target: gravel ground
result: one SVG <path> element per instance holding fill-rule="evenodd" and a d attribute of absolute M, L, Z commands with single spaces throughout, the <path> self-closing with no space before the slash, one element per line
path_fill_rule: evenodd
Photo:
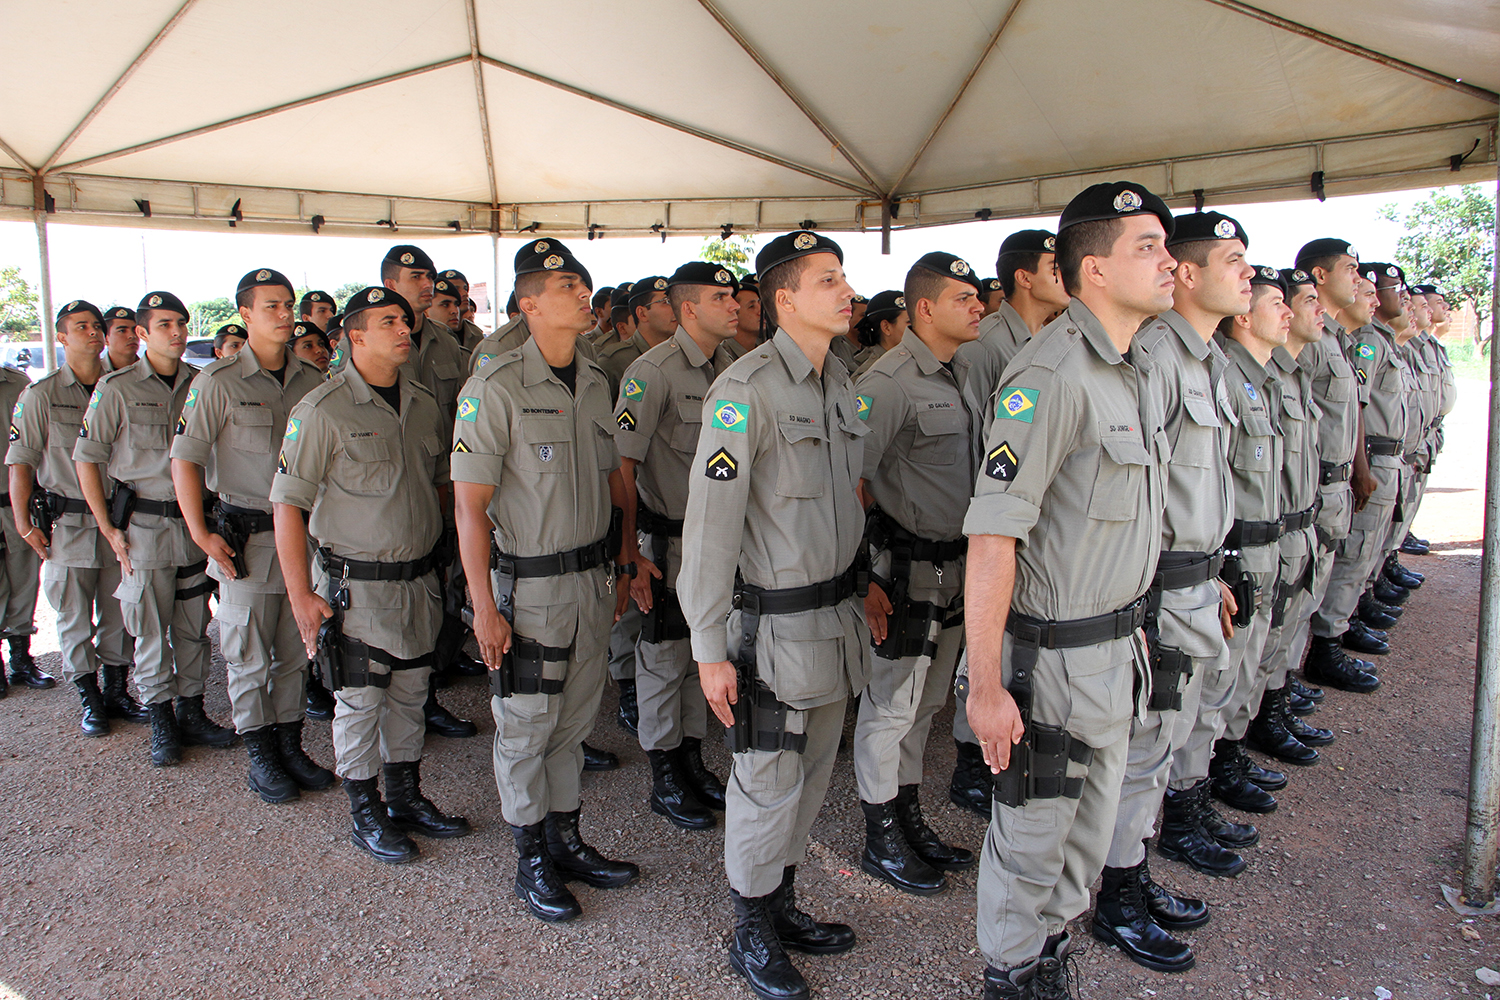
<path fill-rule="evenodd" d="M 613 697 L 607 694 L 593 741 L 621 755 L 620 770 L 585 776 L 584 833 L 595 845 L 643 866 L 640 883 L 614 892 L 575 887 L 586 914 L 568 926 L 546 926 L 528 917 L 510 890 L 515 854 L 494 793 L 486 688 L 467 680 L 443 696 L 450 708 L 481 723 L 479 739 L 429 742 L 423 785 L 443 808 L 468 815 L 477 833 L 458 841 L 422 841 L 423 861 L 399 868 L 379 865 L 347 844 L 347 799 L 337 788 L 279 807 L 264 805 L 245 788 L 244 750 L 188 749 L 182 767 L 157 771 L 147 761 L 147 729 L 133 724 L 100 741 L 78 736 L 73 692 L 12 691 L 0 715 L 0 998 L 189 997 L 424 997 L 441 998 L 750 997 L 723 959 L 731 914 L 722 869 L 722 833 L 677 831 L 645 809 L 649 770 L 644 754 L 612 721 Z M 1469 382 L 1417 527 L 1435 543 L 1434 555 L 1405 560 L 1429 577 L 1395 632 L 1395 651 L 1381 663 L 1384 688 L 1369 697 L 1333 692 L 1312 721 L 1339 733 L 1318 767 L 1296 771 L 1241 878 L 1215 881 L 1153 855 L 1157 880 L 1210 901 L 1214 920 L 1189 935 L 1200 960 L 1197 969 L 1175 976 L 1147 972 L 1088 937 L 1086 916 L 1077 928 L 1081 997 L 1434 998 L 1487 994 L 1474 971 L 1500 965 L 1500 930 L 1489 917 L 1466 922 L 1444 904 L 1439 884 L 1459 885 L 1467 777 L 1483 493 L 1484 385 Z M 848 751 L 841 756 L 797 887 L 807 910 L 854 924 L 861 945 L 846 956 L 796 958 L 819 997 L 977 997 L 983 962 L 973 943 L 974 872 L 955 874 L 949 892 L 922 900 L 865 877 L 856 866 L 863 833 Z M 978 848 L 985 826 L 945 800 L 953 746 L 946 710 L 934 728 L 924 800 L 933 825 L 957 843 Z M 332 764 L 328 723 L 309 723 L 307 743 L 315 757 Z M 222 671 L 215 672 L 206 702 L 212 715 L 228 718 Z M 43 667 L 57 665 L 51 621 L 38 618 Z M 728 754 L 711 739 L 705 756 L 722 775 Z"/>

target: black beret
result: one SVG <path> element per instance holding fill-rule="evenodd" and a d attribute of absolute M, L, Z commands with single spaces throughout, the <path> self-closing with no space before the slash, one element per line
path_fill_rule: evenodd
<path fill-rule="evenodd" d="M 1013 233 L 1002 242 L 999 253 L 1056 253 L 1056 235 L 1047 230 L 1029 229 Z"/>
<path fill-rule="evenodd" d="M 989 278 L 983 280 L 983 287 L 986 294 L 1003 291 L 1003 284 L 999 278 Z"/>
<path fill-rule="evenodd" d="M 244 274 L 236 286 L 236 296 L 251 288 L 265 286 L 284 287 L 293 292 L 295 287 L 290 280 L 282 273 L 273 269 L 261 268 Z"/>
<path fill-rule="evenodd" d="M 1094 184 L 1073 198 L 1061 214 L 1058 227 L 1059 233 L 1073 225 L 1085 222 L 1107 220 L 1153 213 L 1160 219 L 1170 240 L 1175 230 L 1175 220 L 1165 202 L 1142 185 L 1128 181 Z"/>
<path fill-rule="evenodd" d="M 191 318 L 190 312 L 177 296 L 169 292 L 161 291 L 153 291 L 143 297 L 136 309 L 137 317 L 144 311 L 159 309 L 164 309 L 179 312 L 186 320 Z"/>
<path fill-rule="evenodd" d="M 1416 294 L 1433 295 L 1443 295 L 1437 285 L 1429 283 L 1424 283 L 1411 286 L 1411 291 Z"/>
<path fill-rule="evenodd" d="M 1279 271 L 1283 283 L 1289 292 L 1292 287 L 1316 284 L 1309 272 L 1299 268 L 1286 268 Z"/>
<path fill-rule="evenodd" d="M 950 253 L 939 251 L 933 251 L 919 258 L 913 266 L 922 268 L 947 277 L 967 283 L 982 295 L 985 291 L 982 281 L 968 262 Z M 870 309 L 874 309 L 876 300 L 872 299 Z"/>
<path fill-rule="evenodd" d="M 463 273 L 457 270 L 451 269 L 446 269 L 437 276 L 441 279 L 456 281 L 468 287 L 469 281 Z"/>
<path fill-rule="evenodd" d="M 333 333 L 341 330 L 344 318 L 344 313 L 336 313 L 328 319 L 325 332 L 330 338 Z"/>
<path fill-rule="evenodd" d="M 299 311 L 308 311 L 313 304 L 324 303 L 335 307 L 334 299 L 327 292 L 319 290 L 314 290 L 305 293 L 300 301 L 299 307 Z"/>
<path fill-rule="evenodd" d="M 104 314 L 104 319 L 106 323 L 118 320 L 126 320 L 134 322 L 135 318 L 134 311 L 124 306 L 116 306 L 110 308 Z"/>
<path fill-rule="evenodd" d="M 1166 242 L 1168 246 L 1191 242 L 1238 239 L 1248 249 L 1248 236 L 1237 220 L 1217 212 L 1196 212 L 1175 216 L 1175 231 Z"/>
<path fill-rule="evenodd" d="M 633 308 L 641 301 L 647 299 L 653 294 L 658 291 L 665 293 L 669 286 L 667 277 L 656 275 L 658 276 L 649 276 L 638 280 L 633 283 L 626 302 Z"/>
<path fill-rule="evenodd" d="M 746 275 L 739 278 L 737 282 L 737 292 L 751 292 L 759 295 L 758 281 L 755 275 Z"/>
<path fill-rule="evenodd" d="M 844 257 L 843 252 L 839 245 L 827 237 L 805 230 L 798 230 L 773 239 L 756 256 L 756 278 L 762 277 L 775 266 L 800 257 L 817 253 L 833 253 L 842 264 Z"/>
<path fill-rule="evenodd" d="M 1263 285 L 1277 287 L 1286 293 L 1287 288 L 1278 270 L 1274 267 L 1263 265 L 1253 265 L 1254 272 L 1250 280 L 1252 285 Z"/>
<path fill-rule="evenodd" d="M 1360 264 L 1359 273 L 1379 286 L 1381 278 L 1395 278 L 1398 284 L 1405 284 L 1406 280 L 1403 269 L 1393 263 L 1379 262 L 1369 262 Z"/>
<path fill-rule="evenodd" d="M 54 326 L 59 327 L 67 316 L 84 313 L 92 314 L 103 327 L 105 319 L 97 306 L 85 300 L 72 300 L 62 306 L 56 317 Z"/>
<path fill-rule="evenodd" d="M 416 318 L 411 306 L 403 296 L 392 290 L 382 287 L 366 287 L 348 300 L 343 315 L 345 322 L 350 317 L 360 312 L 373 308 L 396 305 L 401 308 L 409 327 L 416 327 Z"/>
<path fill-rule="evenodd" d="M 1298 251 L 1294 263 L 1298 266 L 1302 266 L 1304 262 L 1324 258 L 1343 255 L 1352 256 L 1357 262 L 1359 258 L 1358 253 L 1352 245 L 1345 240 L 1334 238 L 1320 238 L 1307 243 Z"/>
<path fill-rule="evenodd" d="M 529 240 L 518 249 L 514 259 L 515 265 L 519 267 L 522 261 L 537 254 L 559 253 L 571 256 L 571 252 L 562 241 L 548 236 L 547 238 Z"/>
<path fill-rule="evenodd" d="M 244 327 L 237 323 L 228 323 L 221 326 L 215 333 L 215 338 L 223 336 L 233 336 L 248 340 L 248 334 Z"/>
<path fill-rule="evenodd" d="M 576 274 L 592 289 L 593 283 L 588 270 L 564 247 L 557 240 L 537 240 L 529 243 L 522 249 L 532 251 L 523 256 L 518 255 L 515 265 L 515 273 L 518 277 L 523 274 L 556 271 Z"/>
<path fill-rule="evenodd" d="M 610 303 L 611 309 L 621 307 L 627 305 L 631 288 L 633 284 L 632 282 L 625 282 L 611 290 Z"/>
<path fill-rule="evenodd" d="M 456 298 L 460 298 L 460 294 L 458 288 L 454 285 L 450 279 L 440 278 L 434 283 L 434 295 L 441 294 Z"/>
<path fill-rule="evenodd" d="M 429 255 L 421 249 L 413 245 L 397 245 L 390 248 L 383 259 L 383 263 L 389 263 L 417 270 L 424 270 L 436 276 L 436 268 Z"/>
<path fill-rule="evenodd" d="M 861 294 L 856 293 L 851 300 L 851 304 L 868 304 L 869 300 L 868 298 Z"/>
<path fill-rule="evenodd" d="M 906 305 L 903 292 L 899 290 L 886 290 L 876 294 L 870 298 L 868 307 L 862 322 L 871 326 L 882 320 L 894 317 L 905 311 Z"/>
<path fill-rule="evenodd" d="M 732 272 L 720 264 L 703 261 L 690 261 L 679 267 L 667 280 L 667 288 L 682 285 L 696 285 L 735 288 L 735 280 Z"/>

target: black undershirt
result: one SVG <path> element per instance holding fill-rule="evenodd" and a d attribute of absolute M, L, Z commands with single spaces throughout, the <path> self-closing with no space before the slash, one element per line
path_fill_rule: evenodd
<path fill-rule="evenodd" d="M 175 383 L 177 380 L 180 369 L 179 372 L 175 372 L 170 376 L 159 373 L 155 373 L 157 377 L 163 381 L 170 390 L 175 389 Z"/>
<path fill-rule="evenodd" d="M 286 364 L 277 369 L 263 369 L 271 376 L 284 386 L 285 382 Z"/>
<path fill-rule="evenodd" d="M 576 381 L 577 365 L 575 360 L 563 367 L 549 366 L 554 375 L 565 385 L 571 395 L 576 396 Z"/>
<path fill-rule="evenodd" d="M 391 406 L 399 417 L 400 411 L 400 387 L 399 382 L 390 386 L 377 386 L 371 385 L 370 388 Z"/>

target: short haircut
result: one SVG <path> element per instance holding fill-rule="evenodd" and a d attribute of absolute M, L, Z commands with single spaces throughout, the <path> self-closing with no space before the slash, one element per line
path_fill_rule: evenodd
<path fill-rule="evenodd" d="M 596 291 L 591 301 L 591 307 L 596 310 L 609 304 L 613 289 L 607 287 Z"/>
<path fill-rule="evenodd" d="M 222 331 L 222 330 L 214 336 L 213 345 L 216 350 L 221 349 L 230 337 L 238 339 L 247 340 L 247 337 L 239 333 L 232 331 Z"/>
<path fill-rule="evenodd" d="M 780 324 L 775 313 L 775 301 L 777 291 L 784 289 L 794 292 L 799 290 L 802 276 L 808 267 L 811 254 L 806 254 L 778 264 L 771 268 L 759 282 L 762 308 L 762 327 L 766 330 L 773 329 Z"/>
<path fill-rule="evenodd" d="M 1007 299 L 1013 296 L 1016 286 L 1014 273 L 1018 269 L 1034 274 L 1039 273 L 1041 252 L 1029 251 L 1012 251 L 1001 253 L 997 259 L 997 272 L 1003 293 Z M 908 302 L 912 301 L 908 295 Z"/>
<path fill-rule="evenodd" d="M 516 292 L 512 291 L 507 301 L 506 308 L 507 313 L 519 313 L 518 298 Z"/>
<path fill-rule="evenodd" d="M 1083 222 L 1066 227 L 1057 236 L 1057 261 L 1065 290 L 1075 296 L 1080 287 L 1080 271 L 1083 257 L 1090 256 L 1108 257 L 1124 228 L 1122 219 L 1117 218 Z"/>
<path fill-rule="evenodd" d="M 389 281 L 394 281 L 399 279 L 403 266 L 396 262 L 388 260 L 382 260 L 380 271 L 380 275 L 382 282 Z"/>
<path fill-rule="evenodd" d="M 917 303 L 921 298 L 935 302 L 942 293 L 949 279 L 944 275 L 923 266 L 914 266 L 907 272 L 903 291 L 906 311 L 911 322 L 915 323 Z M 878 338 L 878 323 L 875 331 Z"/>
<path fill-rule="evenodd" d="M 175 315 L 182 315 L 173 309 L 145 309 L 137 311 L 135 323 L 138 327 L 149 330 L 154 312 L 163 311 L 171 313 Z M 105 327 L 105 332 L 108 333 L 108 325 L 106 322 Z M 76 315 L 88 315 L 86 314 L 73 314 Z"/>
<path fill-rule="evenodd" d="M 538 296 L 544 291 L 548 274 L 545 270 L 516 275 L 515 288 L 510 302 L 519 310 L 518 303 L 520 298 Z"/>
<path fill-rule="evenodd" d="M 1336 254 L 1311 259 L 1297 265 L 1312 276 L 1316 285 L 1316 277 L 1313 273 L 1313 268 L 1320 268 L 1329 273 L 1344 254 Z"/>
<path fill-rule="evenodd" d="M 1220 240 L 1195 240 L 1181 243 L 1168 247 L 1168 251 L 1180 263 L 1191 263 L 1199 267 L 1207 267 L 1208 259 L 1213 247 Z"/>
<path fill-rule="evenodd" d="M 684 302 L 700 303 L 702 291 L 709 286 L 690 284 L 677 284 L 669 287 L 667 291 L 667 300 L 680 325 L 681 319 L 681 307 Z"/>
<path fill-rule="evenodd" d="M 630 321 L 632 313 L 627 305 L 622 304 L 613 307 L 611 311 L 610 320 L 612 324 L 624 324 Z"/>

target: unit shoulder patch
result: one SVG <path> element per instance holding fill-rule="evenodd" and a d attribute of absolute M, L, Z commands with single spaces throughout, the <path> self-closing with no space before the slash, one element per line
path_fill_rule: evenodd
<path fill-rule="evenodd" d="M 1019 468 L 1019 461 L 1008 441 L 1004 441 L 986 454 L 985 474 L 991 478 L 1004 482 L 1012 482 Z"/>
<path fill-rule="evenodd" d="M 726 449 L 720 448 L 706 461 L 705 474 L 709 479 L 719 481 L 729 481 L 737 478 L 738 470 L 738 463 Z"/>

